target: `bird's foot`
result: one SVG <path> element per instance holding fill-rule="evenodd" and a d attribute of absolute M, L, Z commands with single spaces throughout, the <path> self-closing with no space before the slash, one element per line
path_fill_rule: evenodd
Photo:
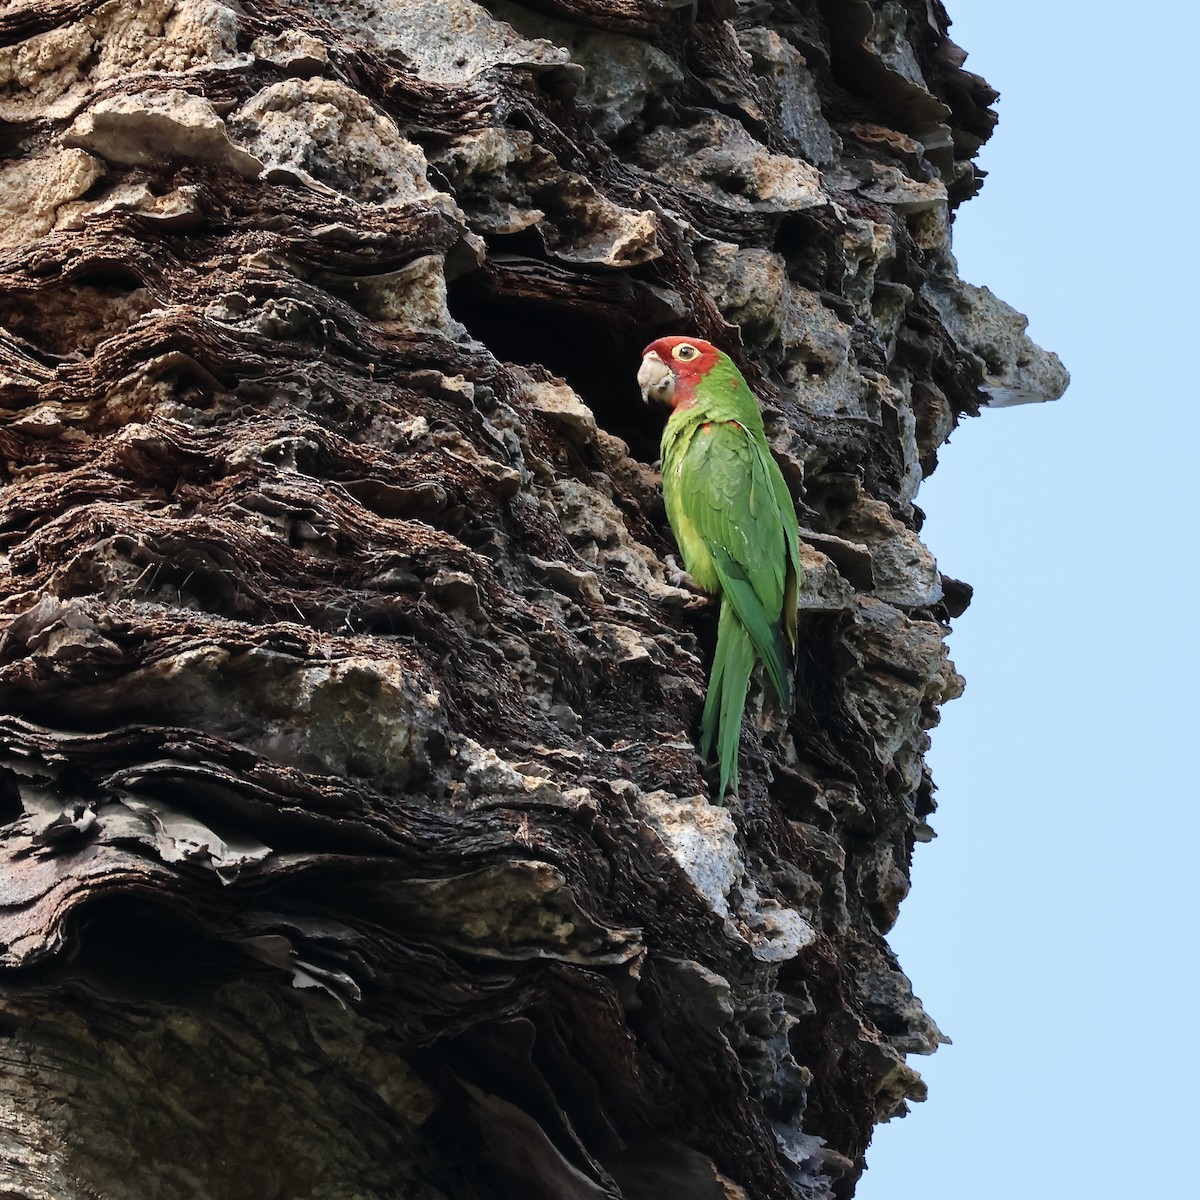
<path fill-rule="evenodd" d="M 673 555 L 668 554 L 664 559 L 666 579 L 673 586 L 688 591 L 706 602 L 712 601 L 714 597 L 702 590 L 692 577 L 677 561 Z"/>
<path fill-rule="evenodd" d="M 666 584 L 658 584 L 656 580 L 649 590 L 659 602 L 672 609 L 691 612 L 703 609 L 712 604 L 717 598 L 701 590 L 693 579 L 676 561 L 673 556 L 667 555 L 663 562 Z"/>

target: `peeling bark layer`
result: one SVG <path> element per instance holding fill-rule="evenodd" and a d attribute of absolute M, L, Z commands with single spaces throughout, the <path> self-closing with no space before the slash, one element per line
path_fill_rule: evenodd
<path fill-rule="evenodd" d="M 1067 377 L 1008 307 L 955 275 L 950 212 L 980 186 L 972 157 L 992 128 L 994 91 L 964 68 L 938 1 L 541 0 L 529 7 L 464 0 L 17 0 L 0 15 L 0 857 L 0 1181 L 7 1196 L 74 1197 L 825 1197 L 851 1194 L 873 1126 L 924 1093 L 906 1058 L 942 1041 L 886 944 L 934 798 L 922 757 L 940 703 L 961 690 L 942 641 L 970 590 L 942 577 L 920 538 L 916 490 L 956 420 L 979 405 L 1056 397 Z M 788 721 L 753 698 L 737 803 L 717 809 L 693 740 L 716 628 L 712 609 L 679 584 L 653 466 L 662 419 L 642 406 L 632 377 L 647 341 L 686 330 L 728 348 L 762 396 L 775 449 L 797 498 L 805 544 L 797 707 Z"/>

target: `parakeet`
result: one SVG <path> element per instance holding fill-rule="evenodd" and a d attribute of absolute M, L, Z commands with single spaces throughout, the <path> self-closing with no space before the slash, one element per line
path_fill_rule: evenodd
<path fill-rule="evenodd" d="M 731 785 L 737 791 L 740 732 L 750 678 L 755 662 L 760 660 L 785 711 L 791 700 L 791 656 L 796 640 L 798 583 L 800 575 L 798 522 L 792 496 L 768 445 L 757 400 L 729 356 L 698 338 L 673 336 L 659 339 L 645 349 L 637 378 L 644 398 L 673 406 L 660 443 L 665 508 L 688 573 L 702 590 L 721 596 L 717 642 L 701 724 L 701 753 L 707 758 L 716 739 L 720 764 L 720 800 Z"/>

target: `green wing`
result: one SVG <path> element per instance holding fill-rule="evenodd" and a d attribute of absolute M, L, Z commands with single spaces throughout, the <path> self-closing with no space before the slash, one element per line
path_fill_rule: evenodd
<path fill-rule="evenodd" d="M 676 481 L 678 507 L 713 560 L 721 590 L 744 626 L 782 704 L 790 702 L 790 680 L 780 636 L 781 624 L 794 643 L 795 617 L 795 582 L 798 571 L 798 530 L 792 499 L 762 434 L 748 431 L 740 422 L 726 420 L 697 423 L 681 453 Z M 784 613 L 785 597 L 791 610 Z"/>

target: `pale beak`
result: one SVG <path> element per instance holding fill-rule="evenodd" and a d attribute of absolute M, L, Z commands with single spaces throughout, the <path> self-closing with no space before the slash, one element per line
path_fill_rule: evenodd
<path fill-rule="evenodd" d="M 671 403 L 675 388 L 675 377 L 670 367 L 662 361 L 656 352 L 652 351 L 644 356 L 637 375 L 637 381 L 641 389 L 644 401 L 648 402 L 652 400 L 662 403 Z"/>

